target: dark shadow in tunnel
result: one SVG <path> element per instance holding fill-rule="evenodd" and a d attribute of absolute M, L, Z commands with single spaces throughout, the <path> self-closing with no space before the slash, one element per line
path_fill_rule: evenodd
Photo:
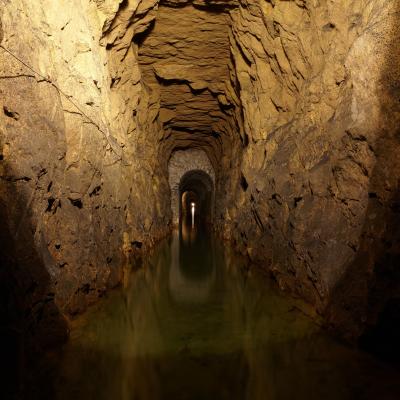
<path fill-rule="evenodd" d="M 214 190 L 213 180 L 207 173 L 201 170 L 192 170 L 184 174 L 180 181 L 179 190 L 179 230 L 180 242 L 179 253 L 180 265 L 185 267 L 185 271 L 182 271 L 185 275 L 195 277 L 208 276 L 214 268 L 210 251 L 209 238 L 208 232 L 212 223 Z"/>
<path fill-rule="evenodd" d="M 226 2 L 222 1 L 223 2 L 218 3 L 212 0 L 205 0 L 204 3 L 198 3 L 191 0 L 180 2 L 172 2 L 169 0 L 160 0 L 160 6 L 172 7 L 177 8 L 184 8 L 190 6 L 192 6 L 197 9 L 206 11 L 208 13 L 217 14 L 224 13 L 228 13 L 229 11 L 238 7 L 238 5 L 230 2 Z"/>
<path fill-rule="evenodd" d="M 2 153 L 2 144 L 0 140 L 0 181 L 2 185 L 0 195 L 0 219 L 1 223 L 0 236 L 0 339 L 2 399 L 26 398 L 23 393 L 24 384 L 34 369 L 35 363 L 45 350 L 57 347 L 68 338 L 68 324 L 55 303 L 55 295 L 50 287 L 50 275 L 40 254 L 48 251 L 45 243 L 41 240 L 35 242 L 36 225 L 33 221 L 33 217 L 29 202 L 24 194 L 28 191 L 22 185 L 31 185 L 30 180 L 16 180 Z"/>
<path fill-rule="evenodd" d="M 361 347 L 388 361 L 394 362 L 400 365 L 400 212 L 400 128 L 398 121 L 400 110 L 400 28 L 398 24 L 391 27 L 392 37 L 386 52 L 380 79 L 378 93 L 380 104 L 380 130 L 377 134 L 375 143 L 368 143 L 376 158 L 376 163 L 370 176 L 368 194 L 369 199 L 360 241 L 352 262 L 333 291 L 328 307 L 328 316 L 329 322 L 351 340 L 358 339 Z M 394 6 L 398 21 L 400 18 L 400 0 Z M 353 132 L 360 140 L 368 140 L 359 132 Z"/>
<path fill-rule="evenodd" d="M 207 173 L 201 170 L 190 170 L 181 179 L 179 187 L 179 197 L 180 201 L 179 206 L 179 219 L 181 229 L 188 227 L 204 228 L 211 225 L 213 221 L 213 207 L 214 187 L 212 179 Z"/>
<path fill-rule="evenodd" d="M 190 280 L 196 281 L 203 279 L 207 279 L 215 269 L 215 258 L 212 237 L 203 227 L 193 229 L 189 228 L 188 236 L 185 237 L 185 228 L 183 225 L 180 237 L 179 256 L 179 260 L 180 270 L 183 276 Z"/>

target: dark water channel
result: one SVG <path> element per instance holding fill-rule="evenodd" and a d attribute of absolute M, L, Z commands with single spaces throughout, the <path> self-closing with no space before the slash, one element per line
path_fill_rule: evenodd
<path fill-rule="evenodd" d="M 397 371 L 366 354 L 346 347 L 329 338 L 301 311 L 302 306 L 279 292 L 264 274 L 251 269 L 224 244 L 212 237 L 185 228 L 182 237 L 177 234 L 161 244 L 139 269 L 127 273 L 122 288 L 111 293 L 87 313 L 75 321 L 71 339 L 57 358 L 62 362 L 47 375 L 47 388 L 35 388 L 45 396 L 51 386 L 52 399 L 122 399 L 126 400 L 169 399 L 250 399 L 255 400 L 300 399 L 400 399 L 400 376 Z"/>

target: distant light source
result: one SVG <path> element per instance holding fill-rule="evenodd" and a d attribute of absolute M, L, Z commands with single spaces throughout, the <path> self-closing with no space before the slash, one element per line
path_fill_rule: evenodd
<path fill-rule="evenodd" d="M 194 226 L 195 210 L 195 203 L 193 202 L 191 203 L 191 207 L 192 223 L 192 227 Z"/>

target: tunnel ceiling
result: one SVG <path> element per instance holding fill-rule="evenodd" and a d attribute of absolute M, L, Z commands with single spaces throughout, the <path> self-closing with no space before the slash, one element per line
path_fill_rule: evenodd
<path fill-rule="evenodd" d="M 193 170 L 187 172 L 182 178 L 180 184 L 180 189 L 181 193 L 188 191 L 192 191 L 196 193 L 203 191 L 207 191 L 211 192 L 213 189 L 213 183 L 211 177 L 205 172 L 201 170 Z"/>
<path fill-rule="evenodd" d="M 220 8 L 225 9 L 237 6 L 237 0 L 165 0 L 161 2 L 162 4 L 177 7 L 181 7 L 185 5 L 192 4 L 199 7 L 206 8 L 213 7 L 214 10 Z"/>
<path fill-rule="evenodd" d="M 155 21 L 148 31 L 142 36 L 139 51 L 139 62 L 141 67 L 143 80 L 151 90 L 154 101 L 159 101 L 160 108 L 159 117 L 165 132 L 164 138 L 166 147 L 170 152 L 178 148 L 198 147 L 205 150 L 214 164 L 221 156 L 223 143 L 231 140 L 233 132 L 237 131 L 238 99 L 234 91 L 230 49 L 230 20 L 227 8 L 232 2 L 193 2 L 203 6 L 207 3 L 207 7 L 194 7 L 186 2 L 164 1 L 155 12 Z"/>

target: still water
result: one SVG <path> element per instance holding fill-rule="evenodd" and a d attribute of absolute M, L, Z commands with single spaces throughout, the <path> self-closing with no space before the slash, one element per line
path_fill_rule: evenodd
<path fill-rule="evenodd" d="M 398 372 L 363 353 L 346 347 L 328 338 L 302 310 L 302 306 L 281 293 L 265 275 L 248 266 L 223 243 L 212 237 L 188 228 L 161 244 L 155 252 L 144 261 L 140 268 L 126 274 L 123 287 L 111 293 L 97 305 L 74 322 L 71 339 L 57 358 L 62 361 L 48 376 L 47 382 L 53 391 L 52 397 L 56 399 L 122 399 L 126 400 L 171 399 L 247 399 L 252 400 L 311 399 L 400 399 L 400 377 Z"/>

